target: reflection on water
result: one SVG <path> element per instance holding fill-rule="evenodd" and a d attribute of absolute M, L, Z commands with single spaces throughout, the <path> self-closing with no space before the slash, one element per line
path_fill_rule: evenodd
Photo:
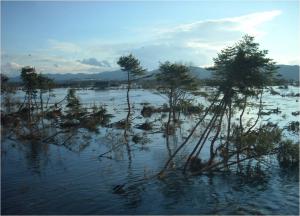
<path fill-rule="evenodd" d="M 299 170 L 290 171 L 279 169 L 276 165 L 259 176 L 246 176 L 234 173 L 218 173 L 207 175 L 188 177 L 174 169 L 163 179 L 152 178 L 141 181 L 141 179 L 150 177 L 157 173 L 181 142 L 192 125 L 184 123 L 181 128 L 177 129 L 175 135 L 165 136 L 161 133 L 149 133 L 135 128 L 134 132 L 144 140 L 136 143 L 131 140 L 128 141 L 128 145 L 124 144 L 122 130 L 102 128 L 98 134 L 88 133 L 84 130 L 74 134 L 66 134 L 60 139 L 68 141 L 62 146 L 55 143 L 50 144 L 32 143 L 19 143 L 12 140 L 2 140 L 2 186 L 2 214 L 9 214 L 299 214 Z M 123 93 L 114 91 L 110 94 L 97 92 L 97 95 L 89 94 L 85 95 L 85 102 L 101 101 L 109 104 L 109 109 L 115 116 L 114 122 L 121 119 L 122 109 L 117 102 L 123 102 Z M 136 105 L 135 116 L 139 116 L 139 103 L 143 103 L 146 98 L 161 106 L 163 102 L 159 97 L 148 92 L 146 97 L 138 90 L 135 94 Z M 281 104 L 277 106 L 288 106 L 287 116 L 284 121 L 280 116 L 274 116 L 274 120 L 283 125 L 291 119 L 290 111 L 295 111 L 295 104 Z M 190 149 L 184 149 L 173 162 L 173 168 L 177 168 L 178 162 L 187 155 Z M 135 123 L 140 124 L 146 120 L 135 118 Z M 112 189 L 118 186 L 126 185 L 117 192 Z M 160 119 L 155 124 L 156 129 L 161 126 Z M 190 122 L 196 119 L 185 119 Z M 152 117 L 159 119 L 160 115 Z M 105 157 L 98 157 L 104 153 Z M 280 107 L 283 111 L 285 107 Z"/>

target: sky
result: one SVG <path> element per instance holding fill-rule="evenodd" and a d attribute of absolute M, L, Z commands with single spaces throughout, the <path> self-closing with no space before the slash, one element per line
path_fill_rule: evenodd
<path fill-rule="evenodd" d="M 119 57 L 131 53 L 139 59 L 142 66 L 149 70 L 157 69 L 160 63 L 165 61 L 178 62 L 190 65 L 206 67 L 213 64 L 213 58 L 224 48 L 233 44 L 239 40 L 246 34 L 254 36 L 261 48 L 269 51 L 268 57 L 272 58 L 279 64 L 300 64 L 300 26 L 299 1 L 224 1 L 217 1 L 93 1 L 89 2 L 77 1 L 15 1 L 1 1 L 1 72 L 11 76 L 18 75 L 22 66 L 33 65 L 40 73 L 94 73 L 117 70 L 118 66 L 116 63 Z"/>

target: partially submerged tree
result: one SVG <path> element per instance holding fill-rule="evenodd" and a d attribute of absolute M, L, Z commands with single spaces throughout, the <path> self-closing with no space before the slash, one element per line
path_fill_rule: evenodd
<path fill-rule="evenodd" d="M 35 110 L 41 110 L 42 122 L 43 124 L 44 110 L 44 96 L 43 98 L 44 93 L 48 92 L 48 97 L 46 105 L 47 107 L 50 97 L 50 93 L 54 86 L 54 84 L 53 80 L 41 74 L 37 74 L 37 73 L 34 67 L 30 66 L 27 66 L 22 68 L 21 73 L 21 78 L 23 82 L 23 89 L 25 92 L 25 100 L 21 108 L 25 107 L 24 112 L 25 110 L 28 114 L 28 119 L 30 124 L 33 121 L 32 116 L 32 112 Z M 39 91 L 39 102 L 37 99 L 37 95 Z"/>
<path fill-rule="evenodd" d="M 224 146 L 224 162 L 227 164 L 229 152 L 229 146 L 231 135 L 231 130 L 233 106 L 242 109 L 239 118 L 239 137 L 242 137 L 245 131 L 246 130 L 246 134 L 250 132 L 256 125 L 260 116 L 262 102 L 261 98 L 265 87 L 273 82 L 274 76 L 276 69 L 275 62 L 271 59 L 266 57 L 268 52 L 265 50 L 259 50 L 259 44 L 254 42 L 254 37 L 246 35 L 242 40 L 232 47 L 227 48 L 221 51 L 217 58 L 214 59 L 214 66 L 210 68 L 213 72 L 216 82 L 219 83 L 219 91 L 222 92 L 225 103 L 225 107 L 227 115 L 227 131 L 226 140 Z M 246 129 L 245 127 L 243 123 L 243 115 L 247 106 L 249 97 L 260 97 L 260 104 L 257 119 L 251 126 Z M 241 140 L 236 141 L 237 161 L 239 161 L 239 156 L 241 148 L 240 146 Z"/>
<path fill-rule="evenodd" d="M 45 104 L 44 103 L 44 99 L 43 95 L 46 93 L 48 93 L 48 97 L 46 103 L 46 109 L 48 106 L 49 100 L 52 95 L 51 92 L 53 90 L 54 86 L 54 81 L 51 79 L 41 74 L 38 74 L 37 79 L 37 87 L 39 90 L 40 108 L 42 111 L 43 112 Z"/>
<path fill-rule="evenodd" d="M 214 103 L 218 102 L 215 108 L 212 116 L 207 125 L 189 156 L 185 164 L 184 170 L 192 163 L 193 159 L 198 157 L 202 150 L 212 131 L 216 131 L 210 143 L 210 158 L 206 166 L 200 168 L 200 172 L 203 170 L 209 170 L 214 162 L 216 155 L 220 155 L 219 160 L 222 162 L 216 164 L 220 164 L 224 163 L 224 167 L 228 167 L 228 160 L 234 155 L 238 156 L 236 162 L 240 163 L 240 155 L 244 153 L 238 141 L 235 144 L 232 139 L 232 123 L 233 109 L 236 107 L 243 107 L 239 119 L 240 124 L 238 128 L 240 138 L 250 133 L 255 127 L 260 116 L 263 88 L 272 82 L 274 72 L 276 68 L 274 62 L 270 59 L 266 57 L 268 51 L 259 49 L 259 44 L 254 42 L 254 38 L 246 35 L 243 39 L 231 47 L 226 48 L 219 53 L 217 58 L 214 59 L 214 66 L 209 69 L 213 71 L 214 79 L 214 83 L 217 83 L 217 92 L 216 97 L 211 106 L 208 107 L 207 111 L 193 129 L 187 138 L 178 148 L 167 162 L 162 172 L 166 169 L 171 160 L 188 141 L 200 123 L 207 116 L 208 110 L 212 109 Z M 257 119 L 252 125 L 245 129 L 243 122 L 243 114 L 247 106 L 247 99 L 250 97 L 258 97 L 260 94 L 260 106 Z M 220 134 L 224 117 L 226 113 L 227 126 L 223 141 L 216 148 L 214 145 Z M 244 155 L 243 161 L 248 157 Z M 243 104 L 241 104 L 241 96 Z"/>
<path fill-rule="evenodd" d="M 79 98 L 78 97 L 76 94 L 76 90 L 74 88 L 70 88 L 68 91 L 66 98 L 67 102 L 67 106 L 66 104 L 67 109 L 67 113 L 68 117 L 72 119 L 73 118 L 78 119 L 78 116 L 79 118 L 81 114 L 82 116 L 82 110 Z"/>
<path fill-rule="evenodd" d="M 129 127 L 130 123 L 131 110 L 130 97 L 129 93 L 130 93 L 132 83 L 134 78 L 141 76 L 145 73 L 145 71 L 141 66 L 139 60 L 135 58 L 132 54 L 129 55 L 120 57 L 117 63 L 121 68 L 123 71 L 127 73 L 127 91 L 126 95 L 127 103 L 127 107 L 128 109 L 126 118 L 125 123 L 124 138 L 127 139 L 127 131 Z"/>
<path fill-rule="evenodd" d="M 160 64 L 159 73 L 155 76 L 159 84 L 158 89 L 159 93 L 166 96 L 168 101 L 169 111 L 169 116 L 167 124 L 167 134 L 169 134 L 170 121 L 173 119 L 173 122 L 176 122 L 176 110 L 179 109 L 179 105 L 186 101 L 188 94 L 193 92 L 197 90 L 197 84 L 196 80 L 192 75 L 190 71 L 189 67 L 182 64 L 176 63 L 171 63 L 167 61 L 167 62 Z"/>
<path fill-rule="evenodd" d="M 3 93 L 7 92 L 7 87 L 8 89 L 7 83 L 9 79 L 6 75 L 1 73 L 0 75 L 1 77 L 1 93 Z"/>
<path fill-rule="evenodd" d="M 9 113 L 13 111 L 18 101 L 17 99 L 13 97 L 13 95 L 15 92 L 15 88 L 8 83 L 9 78 L 4 74 L 0 74 L 1 78 L 1 102 L 2 106 L 1 107 L 1 111 L 3 111 L 7 113 Z"/>
<path fill-rule="evenodd" d="M 32 113 L 35 107 L 36 103 L 37 90 L 38 84 L 38 75 L 36 72 L 35 68 L 31 66 L 25 66 L 27 67 L 23 67 L 21 71 L 21 78 L 23 82 L 23 87 L 24 85 L 23 91 L 25 91 L 25 108 L 22 110 L 25 110 L 28 114 L 29 125 L 32 121 Z M 34 103 L 35 101 L 35 105 Z"/>

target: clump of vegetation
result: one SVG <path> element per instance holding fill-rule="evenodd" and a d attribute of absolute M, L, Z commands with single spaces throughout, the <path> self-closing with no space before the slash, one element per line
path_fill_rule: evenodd
<path fill-rule="evenodd" d="M 104 107 L 100 106 L 101 107 L 94 106 L 92 112 L 88 114 L 82 119 L 81 124 L 82 127 L 88 129 L 88 130 L 97 132 L 98 130 L 98 126 L 107 126 L 110 121 L 110 117 L 111 119 L 112 115 L 108 114 L 106 109 Z"/>
<path fill-rule="evenodd" d="M 61 117 L 63 115 L 61 109 L 59 108 L 57 109 L 50 110 L 45 113 L 45 118 L 48 119 L 57 119 Z"/>
<path fill-rule="evenodd" d="M 286 140 L 281 142 L 278 149 L 277 158 L 280 165 L 280 166 L 285 168 L 288 167 L 298 167 L 299 165 L 299 143 L 292 143 L 294 142 L 290 140 Z"/>
<path fill-rule="evenodd" d="M 198 83 L 194 80 L 196 80 L 191 74 L 189 67 L 182 64 L 176 63 L 171 63 L 167 61 L 167 62 L 160 64 L 159 72 L 156 76 L 157 82 L 158 80 L 159 85 L 157 89 L 158 93 L 163 95 L 167 97 L 168 101 L 169 114 L 168 121 L 166 127 L 167 134 L 173 130 L 169 129 L 171 121 L 177 122 L 176 111 L 178 112 L 178 107 L 180 107 L 180 103 L 183 104 L 183 101 L 189 100 L 189 93 L 196 92 Z"/>
<path fill-rule="evenodd" d="M 299 97 L 300 95 L 300 93 L 296 93 L 292 92 L 291 93 L 283 95 L 285 97 Z"/>
<path fill-rule="evenodd" d="M 35 68 L 30 66 L 22 68 L 21 72 L 21 76 L 23 83 L 23 87 L 22 89 L 25 93 L 24 101 L 17 107 L 15 103 L 13 109 L 1 110 L 1 122 L 2 126 L 5 126 L 5 131 L 9 132 L 8 135 L 18 139 L 43 144 L 54 141 L 57 137 L 57 143 L 62 143 L 62 145 L 67 145 L 66 142 L 80 132 L 76 129 L 85 128 L 91 131 L 97 132 L 98 126 L 104 126 L 109 123 L 111 115 L 109 115 L 104 107 L 100 107 L 94 106 L 91 112 L 88 112 L 86 108 L 81 105 L 79 97 L 77 97 L 75 89 L 70 88 L 67 95 L 63 100 L 54 103 L 54 105 L 49 106 L 49 99 L 55 95 L 51 92 L 55 85 L 52 80 L 40 74 L 37 74 Z M 6 85 L 6 79 L 3 78 L 4 85 L 1 89 L 2 93 L 6 92 L 10 89 Z M 66 100 L 66 106 L 61 105 Z M 66 140 L 63 140 L 64 135 L 66 135 Z"/>
<path fill-rule="evenodd" d="M 207 166 L 207 162 L 203 162 L 201 159 L 201 158 L 196 157 L 192 157 L 190 160 L 189 170 L 192 172 L 198 172 L 202 170 L 203 168 Z"/>
<path fill-rule="evenodd" d="M 261 110 L 260 115 L 266 115 L 277 114 L 281 113 L 281 112 L 278 107 L 275 109 L 270 109 L 270 110 L 266 112 L 262 111 Z"/>
<path fill-rule="evenodd" d="M 169 112 L 170 109 L 166 106 L 159 107 L 157 108 L 153 106 L 150 106 L 146 105 L 145 107 L 144 105 L 141 111 L 141 115 L 144 117 L 150 117 L 153 115 L 151 114 L 165 112 Z"/>
<path fill-rule="evenodd" d="M 109 125 L 110 127 L 118 129 L 125 129 L 126 127 L 126 121 L 125 120 L 121 120 L 116 122 L 115 122 Z"/>
<path fill-rule="evenodd" d="M 298 133 L 299 131 L 299 125 L 300 125 L 299 121 L 293 121 L 289 122 L 288 126 L 284 127 L 289 131 L 290 131 L 294 133 Z"/>
<path fill-rule="evenodd" d="M 141 115 L 144 117 L 151 117 L 152 113 L 154 113 L 155 108 L 151 106 L 143 106 L 142 110 L 141 111 Z"/>
<path fill-rule="evenodd" d="M 77 119 L 84 115 L 84 111 L 81 106 L 80 101 L 76 94 L 76 90 L 74 88 L 70 88 L 68 91 L 66 98 L 67 102 L 66 108 L 67 107 L 68 108 L 66 112 L 67 112 L 67 117 L 71 119 Z"/>
<path fill-rule="evenodd" d="M 137 126 L 138 129 L 144 130 L 149 131 L 147 130 L 152 130 L 153 128 L 153 127 L 152 123 L 146 120 L 145 122 Z"/>
<path fill-rule="evenodd" d="M 177 110 L 178 110 L 184 114 L 186 115 L 199 114 L 203 112 L 204 110 L 204 106 L 200 104 L 194 105 L 192 100 L 184 100 L 180 101 L 180 102 L 177 108 Z"/>

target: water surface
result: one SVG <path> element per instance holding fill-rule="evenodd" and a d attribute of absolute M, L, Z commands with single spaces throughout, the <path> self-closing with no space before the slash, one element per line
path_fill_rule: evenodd
<path fill-rule="evenodd" d="M 162 133 L 149 133 L 136 129 L 134 130 L 145 138 L 145 142 L 136 144 L 130 143 L 130 153 L 124 144 L 104 157 L 98 158 L 99 155 L 119 144 L 119 138 L 123 132 L 109 128 L 102 128 L 98 134 L 90 133 L 83 130 L 87 138 L 72 137 L 68 146 L 60 146 L 55 143 L 42 145 L 34 143 L 21 143 L 10 140 L 2 140 L 1 163 L 2 169 L 1 194 L 2 214 L 299 214 L 299 174 L 297 170 L 288 171 L 280 169 L 275 163 L 261 178 L 247 178 L 234 173 L 207 175 L 187 177 L 176 171 L 170 172 L 166 178 L 162 180 L 155 178 L 144 181 L 137 181 L 145 177 L 149 177 L 158 172 L 165 163 L 169 155 L 188 133 L 187 130 L 196 122 L 196 117 L 183 117 L 184 124 L 182 130 L 177 132 L 175 136 L 171 136 L 168 144 Z M 113 122 L 123 118 L 126 105 L 125 92 L 120 90 L 99 91 L 89 90 L 79 90 L 78 94 L 85 105 L 96 103 L 107 105 L 108 112 L 114 114 Z M 286 125 L 291 121 L 300 119 L 290 113 L 299 109 L 298 104 L 295 97 L 288 97 L 274 96 L 266 93 L 264 97 L 265 109 L 272 109 L 278 107 L 283 112 L 263 117 L 261 124 L 266 122 L 270 118 L 281 127 Z M 158 95 L 146 90 L 134 90 L 130 96 L 134 104 L 134 115 L 136 124 L 146 121 L 140 114 L 142 104 L 147 102 L 158 106 L 165 103 L 165 99 Z M 67 89 L 55 89 L 56 101 L 61 99 L 66 95 Z M 179 165 L 182 157 L 186 156 L 192 146 L 188 146 L 176 159 L 174 166 Z M 113 186 L 129 183 L 122 193 L 113 193 Z M 244 117 L 249 118 L 258 112 L 254 109 L 250 109 Z M 298 136 L 285 131 L 285 135 L 292 139 L 297 140 Z M 286 93 L 292 92 L 297 93 L 299 88 L 290 87 Z M 153 120 L 162 114 L 157 114 L 148 120 Z M 198 102 L 203 104 L 204 100 L 199 98 Z M 160 123 L 156 122 L 156 128 L 160 128 Z M 207 154 L 208 149 L 204 149 L 203 154 Z"/>

